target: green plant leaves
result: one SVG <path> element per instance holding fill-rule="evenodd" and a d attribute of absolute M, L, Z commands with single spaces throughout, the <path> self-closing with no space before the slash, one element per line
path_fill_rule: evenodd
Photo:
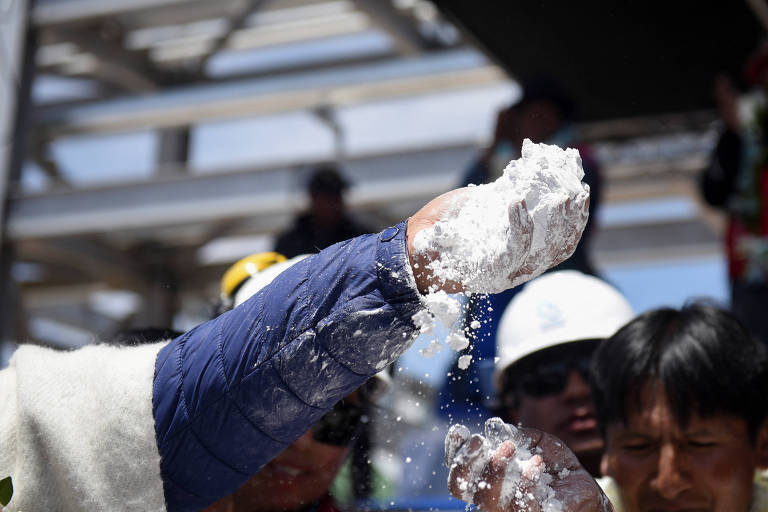
<path fill-rule="evenodd" d="M 0 505 L 5 506 L 9 503 L 13 494 L 13 487 L 12 480 L 10 476 L 0 480 Z"/>

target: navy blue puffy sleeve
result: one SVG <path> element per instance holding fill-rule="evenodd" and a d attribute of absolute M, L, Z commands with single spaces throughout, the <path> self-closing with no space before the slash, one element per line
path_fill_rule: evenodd
<path fill-rule="evenodd" d="M 176 338 L 160 351 L 156 363 L 153 396 L 153 409 L 166 503 L 169 511 L 198 510 L 239 488 L 250 476 L 300 436 L 332 406 L 394 360 L 413 342 L 415 327 L 410 317 L 422 307 L 408 264 L 404 222 L 377 235 L 366 235 L 335 245 L 292 266 L 242 305 Z"/>

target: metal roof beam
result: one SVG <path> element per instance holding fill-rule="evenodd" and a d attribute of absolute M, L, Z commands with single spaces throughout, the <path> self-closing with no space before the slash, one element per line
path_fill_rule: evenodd
<path fill-rule="evenodd" d="M 372 0 L 355 0 L 355 5 L 369 16 L 375 24 L 386 32 L 392 37 L 399 52 L 404 55 L 416 55 L 424 52 L 429 47 L 428 43 L 421 35 L 416 24 L 416 20 L 410 20 L 394 7 L 392 1 Z"/>
<path fill-rule="evenodd" d="M 73 265 L 79 271 L 95 280 L 102 279 L 114 286 L 124 286 L 134 288 L 142 285 L 147 281 L 143 268 L 132 258 L 124 252 L 92 239 L 54 238 L 44 241 L 40 240 L 30 241 L 17 245 L 18 259 L 40 262 L 61 269 L 65 272 L 72 272 Z"/>
<path fill-rule="evenodd" d="M 44 26 L 74 23 L 93 20 L 93 19 L 155 9 L 165 7 L 184 6 L 189 4 L 202 3 L 197 0 L 56 0 L 58 1 L 36 2 L 32 12 L 32 23 L 38 26 Z"/>
<path fill-rule="evenodd" d="M 175 176 L 146 182 L 88 189 L 73 190 L 18 197 L 10 202 L 7 234 L 10 239 L 17 241 L 35 239 L 55 238 L 93 233 L 114 233 L 125 229 L 149 232 L 171 226 L 199 225 L 205 222 L 218 222 L 242 218 L 253 219 L 260 227 L 260 232 L 270 232 L 280 227 L 286 216 L 295 213 L 304 205 L 305 196 L 289 166 L 252 172 L 235 172 L 224 174 Z M 345 161 L 346 170 L 357 184 L 349 193 L 348 202 L 352 208 L 367 209 L 426 201 L 451 188 L 459 181 L 459 174 L 475 153 L 475 145 L 350 160 Z M 414 177 L 413 169 L 420 170 Z"/>
<path fill-rule="evenodd" d="M 54 30 L 58 38 L 72 43 L 82 50 L 96 58 L 95 67 L 93 74 L 100 80 L 125 91 L 143 93 L 156 91 L 162 79 L 157 76 L 157 72 L 149 65 L 148 61 L 112 42 L 104 40 L 91 31 L 73 30 L 59 28 Z"/>
<path fill-rule="evenodd" d="M 487 85 L 507 81 L 506 77 L 501 70 L 487 63 L 481 55 L 469 50 L 454 50 L 423 58 L 390 61 L 326 71 L 291 75 L 290 79 L 282 77 L 183 87 L 147 96 L 101 101 L 91 104 L 51 107 L 38 111 L 37 122 L 53 136 L 64 134 L 101 132 L 117 130 L 136 130 L 188 125 L 208 120 L 247 115 L 253 116 L 332 105 L 354 103 L 400 96 Z"/>

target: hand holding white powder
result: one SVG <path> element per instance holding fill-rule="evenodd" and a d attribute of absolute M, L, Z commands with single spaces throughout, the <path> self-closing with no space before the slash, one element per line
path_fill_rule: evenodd
<path fill-rule="evenodd" d="M 580 182 L 584 175 L 578 151 L 544 144 L 535 144 L 526 139 L 523 145 L 521 158 L 509 164 L 500 178 L 492 183 L 451 192 L 449 204 L 434 223 L 416 234 L 412 245 L 432 277 L 443 289 L 445 283 L 455 283 L 454 290 L 483 293 L 497 293 L 533 278 L 571 255 L 587 222 L 589 187 Z"/>
<path fill-rule="evenodd" d="M 485 422 L 485 435 L 473 434 L 464 425 L 453 425 L 445 439 L 446 463 L 450 469 L 448 487 L 451 494 L 469 503 L 476 504 L 483 512 L 514 512 L 518 511 L 547 512 L 577 511 L 586 512 L 612 512 L 613 508 L 594 480 L 579 464 L 572 452 L 559 440 L 548 434 L 531 429 L 518 428 L 504 423 L 500 418 L 492 418 Z"/>

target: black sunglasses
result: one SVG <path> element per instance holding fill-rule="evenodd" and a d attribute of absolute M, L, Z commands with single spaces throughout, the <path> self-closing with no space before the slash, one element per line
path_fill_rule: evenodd
<path fill-rule="evenodd" d="M 347 446 L 359 435 L 365 414 L 365 410 L 362 405 L 348 400 L 343 400 L 339 402 L 312 427 L 312 435 L 314 440 L 326 444 L 337 446 Z"/>
<path fill-rule="evenodd" d="M 591 355 L 580 355 L 541 363 L 524 370 L 514 376 L 519 390 L 524 394 L 534 397 L 543 397 L 561 393 L 565 388 L 571 371 L 576 370 L 585 380 L 589 381 Z"/>

